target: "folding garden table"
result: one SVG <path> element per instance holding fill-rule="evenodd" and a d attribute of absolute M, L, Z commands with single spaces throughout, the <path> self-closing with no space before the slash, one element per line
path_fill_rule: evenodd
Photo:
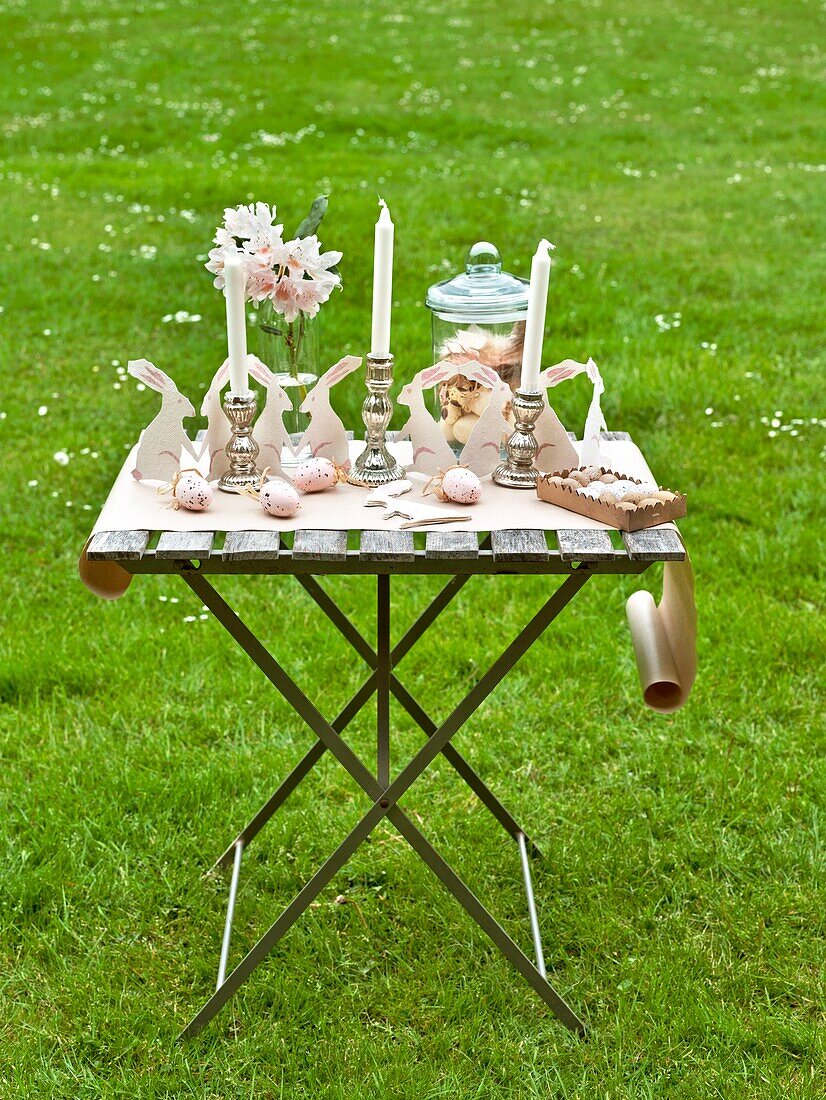
<path fill-rule="evenodd" d="M 642 574 L 652 562 L 685 559 L 680 537 L 671 529 L 651 529 L 622 535 L 622 547 L 615 547 L 609 532 L 601 530 L 493 530 L 488 533 L 434 531 L 426 534 L 424 548 L 417 548 L 411 531 L 397 531 L 297 530 L 289 548 L 278 531 L 228 531 L 220 548 L 213 532 L 152 532 L 148 530 L 97 532 L 87 547 L 88 561 L 114 561 L 131 574 L 178 574 L 312 730 L 317 740 L 276 790 L 218 858 L 214 867 L 232 868 L 216 989 L 182 1031 L 182 1038 L 196 1035 L 230 998 L 383 818 L 387 818 L 562 1022 L 576 1032 L 584 1032 L 584 1023 L 548 982 L 533 892 L 530 860 L 539 854 L 528 834 L 453 745 L 452 738 L 593 574 Z M 228 970 L 231 931 L 243 854 L 250 843 L 327 750 L 333 754 L 364 792 L 369 809 L 234 969 Z M 476 575 L 538 575 L 562 578 L 543 605 L 443 722 L 437 725 L 399 680 L 393 670 L 465 584 Z M 441 752 L 516 844 L 526 897 L 535 961 L 528 957 L 398 805 L 400 800 Z M 213 575 L 293 576 L 367 664 L 369 674 L 358 691 L 334 718 L 326 718 L 211 584 Z M 375 647 L 362 636 L 322 584 L 321 578 L 339 574 L 364 575 L 375 579 L 378 617 Z M 450 579 L 396 643 L 391 643 L 391 578 L 437 573 Z M 395 697 L 427 738 L 421 748 L 394 774 L 391 768 L 390 696 Z M 378 702 L 375 771 L 350 748 L 341 733 L 375 693 Z M 624 433 L 611 433 L 611 439 L 629 439 Z"/>

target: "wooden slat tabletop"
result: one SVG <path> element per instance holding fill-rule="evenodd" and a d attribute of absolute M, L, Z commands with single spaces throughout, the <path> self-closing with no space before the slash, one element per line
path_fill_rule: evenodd
<path fill-rule="evenodd" d="M 120 561 L 140 560 L 148 545 L 151 532 L 144 530 L 99 532 L 93 536 L 87 549 L 87 558 L 91 561 L 101 560 Z"/>
<path fill-rule="evenodd" d="M 457 532 L 433 531 L 426 534 L 426 541 L 425 554 L 427 558 L 441 560 L 476 558 L 479 553 L 479 535 L 475 532 L 463 531 Z"/>
<path fill-rule="evenodd" d="M 285 546 L 279 531 L 236 531 L 225 534 L 222 547 L 214 532 L 160 532 L 156 549 L 149 549 L 152 532 L 146 530 L 98 532 L 90 541 L 87 551 L 88 560 L 123 562 L 132 572 L 164 572 L 198 562 L 210 572 L 313 572 L 377 572 L 503 572 L 558 573 L 586 567 L 598 572 L 642 572 L 651 562 L 683 560 L 686 554 L 679 536 L 674 530 L 654 528 L 622 535 L 623 549 L 614 546 L 609 531 L 576 529 L 554 531 L 557 549 L 549 549 L 545 531 L 514 529 L 494 530 L 486 536 L 477 532 L 433 530 L 424 535 L 424 548 L 418 548 L 412 531 L 381 530 L 354 532 L 353 542 L 358 538 L 358 549 L 348 549 L 348 530 L 302 530 L 295 532 L 292 550 Z M 631 440 L 627 432 L 607 432 L 602 437 L 609 440 Z"/>
<path fill-rule="evenodd" d="M 608 560 L 612 559 L 615 554 L 609 532 L 600 530 L 574 529 L 570 530 L 558 530 L 556 534 L 561 560 L 566 561 L 583 561 L 588 562 Z"/>
<path fill-rule="evenodd" d="M 544 532 L 536 530 L 521 530 L 500 530 L 491 532 L 491 542 L 494 559 L 501 562 L 536 561 L 548 560 L 549 552 Z"/>
<path fill-rule="evenodd" d="M 222 557 L 226 561 L 247 561 L 254 560 L 271 561 L 278 558 L 280 551 L 280 534 L 276 531 L 236 531 L 226 533 Z"/>
<path fill-rule="evenodd" d="M 171 560 L 188 560 L 209 557 L 214 542 L 215 532 L 163 532 L 160 537 L 155 553 L 157 558 Z"/>
<path fill-rule="evenodd" d="M 346 531 L 305 530 L 296 532 L 294 542 L 293 557 L 297 559 L 332 560 L 341 560 L 346 559 L 348 535 Z"/>
<path fill-rule="evenodd" d="M 648 528 L 640 531 L 622 533 L 622 539 L 631 560 L 649 562 L 685 559 L 685 550 L 677 532 L 669 529 Z"/>
<path fill-rule="evenodd" d="M 415 547 L 413 534 L 409 531 L 382 531 L 366 530 L 361 532 L 360 543 L 360 557 L 367 562 L 395 561 L 415 561 Z"/>

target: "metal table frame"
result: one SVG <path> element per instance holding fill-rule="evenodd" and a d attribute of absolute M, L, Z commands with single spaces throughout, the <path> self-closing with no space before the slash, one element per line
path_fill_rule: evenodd
<path fill-rule="evenodd" d="M 385 816 L 565 1025 L 581 1034 L 585 1026 L 547 980 L 532 886 L 529 854 L 539 854 L 524 830 L 450 742 L 483 701 L 583 586 L 589 572 L 573 572 L 557 589 L 442 724 L 438 727 L 391 671 L 469 578 L 460 576 L 448 583 L 392 650 L 390 640 L 390 576 L 377 576 L 377 647 L 375 652 L 313 576 L 303 576 L 299 581 L 373 671 L 333 721 L 327 720 L 204 576 L 184 570 L 181 575 L 192 590 L 311 729 L 319 739 L 217 861 L 215 867 L 233 865 L 216 990 L 181 1033 L 182 1039 L 196 1035 L 229 999 Z M 230 974 L 226 974 L 234 909 L 243 850 L 328 749 L 373 802 L 366 813 Z M 398 802 L 440 752 L 444 755 L 518 845 L 536 957 L 535 966 L 399 806 Z M 390 766 L 390 699 L 393 694 L 428 738 L 412 759 L 391 779 Z M 342 738 L 340 734 L 373 695 L 377 697 L 376 771 L 375 776 Z"/>
<path fill-rule="evenodd" d="M 477 536 L 464 532 L 427 534 L 426 550 L 416 549 L 410 532 L 361 532 L 359 550 L 348 549 L 347 532 L 298 531 L 292 547 L 285 547 L 277 532 L 237 532 L 226 535 L 223 548 L 213 549 L 213 533 L 162 533 L 156 548 L 149 548 L 149 531 L 100 532 L 89 542 L 88 560 L 115 561 L 130 573 L 177 573 L 313 732 L 318 739 L 217 860 L 213 869 L 232 868 L 216 989 L 179 1035 L 183 1039 L 196 1035 L 224 1005 L 385 817 L 555 1014 L 570 1029 L 582 1035 L 586 1025 L 548 981 L 533 891 L 530 859 L 540 856 L 536 844 L 451 742 L 454 736 L 593 574 L 640 574 L 654 561 L 683 559 L 683 545 L 674 531 L 653 529 L 622 536 L 623 549 L 615 548 L 607 531 L 555 531 L 559 549 L 550 552 L 544 531 L 496 531 L 478 545 Z M 228 974 L 232 926 L 243 855 L 250 843 L 328 750 L 363 790 L 370 805 L 360 820 L 241 960 Z M 507 574 L 561 576 L 561 583 L 442 723 L 434 722 L 393 671 L 473 575 Z M 437 755 L 442 754 L 517 845 L 535 959 L 530 959 L 398 805 Z M 210 582 L 211 574 L 293 575 L 366 664 L 370 674 L 339 713 L 328 721 Z M 319 580 L 322 575 L 365 574 L 376 578 L 377 632 L 375 648 L 361 635 Z M 391 575 L 428 574 L 447 575 L 447 583 L 394 646 L 391 642 Z M 390 699 L 395 698 L 426 737 L 423 745 L 394 775 L 391 770 Z M 377 702 L 375 774 L 342 737 L 343 731 L 375 694 Z"/>

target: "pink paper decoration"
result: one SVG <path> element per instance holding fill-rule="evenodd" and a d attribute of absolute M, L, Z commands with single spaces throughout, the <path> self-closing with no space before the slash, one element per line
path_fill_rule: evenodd
<path fill-rule="evenodd" d="M 330 368 L 316 383 L 300 406 L 300 411 L 311 416 L 311 422 L 295 450 L 297 456 L 308 446 L 312 456 L 328 458 L 344 469 L 349 469 L 350 463 L 347 433 L 340 419 L 330 405 L 330 389 L 358 368 L 362 361 L 361 357 L 345 356 Z"/>
<path fill-rule="evenodd" d="M 455 456 L 431 411 L 426 407 L 423 386 L 429 383 L 438 369 L 438 365 L 419 372 L 412 381 L 403 387 L 397 402 L 410 409 L 410 416 L 396 436 L 396 442 L 410 439 L 413 450 L 412 468 L 430 477 L 436 475 L 439 469 L 446 469 L 455 463 Z"/>
<path fill-rule="evenodd" d="M 586 369 L 589 378 L 593 385 L 593 394 L 583 431 L 583 445 L 580 457 L 580 465 L 591 465 L 602 466 L 605 460 L 600 448 L 600 432 L 606 430 L 606 425 L 601 408 L 601 396 L 604 391 L 604 383 L 598 368 L 593 359 L 589 358 Z"/>
<path fill-rule="evenodd" d="M 201 458 L 208 458 L 205 475 L 209 479 L 218 479 L 229 470 L 229 461 L 226 455 L 225 449 L 231 438 L 230 424 L 222 408 L 221 392 L 228 381 L 228 360 L 225 360 L 215 374 L 203 399 L 201 407 L 201 415 L 207 417 L 208 424 L 200 453 Z"/>
<path fill-rule="evenodd" d="M 491 390 L 490 402 L 477 421 L 461 453 L 460 462 L 470 468 L 480 477 L 488 476 L 499 462 L 501 441 L 509 426 L 501 413 L 511 394 L 510 389 L 493 369 L 472 361 L 459 364 L 444 360 L 419 372 L 401 392 L 399 403 L 410 407 L 411 415 L 397 436 L 397 440 L 410 439 L 413 449 L 413 470 L 431 477 L 457 463 L 455 455 L 443 435 L 438 423 L 426 406 L 423 392 L 458 374 Z"/>
<path fill-rule="evenodd" d="M 128 371 L 131 376 L 162 395 L 161 410 L 144 430 L 141 436 L 136 456 L 136 465 L 131 475 L 138 481 L 148 479 L 171 482 L 180 468 L 182 451 L 186 451 L 196 463 L 199 457 L 183 427 L 183 419 L 195 415 L 195 410 L 190 401 L 179 392 L 173 380 L 145 358 L 128 362 Z"/>
<path fill-rule="evenodd" d="M 593 359 L 584 364 L 569 358 L 547 369 L 540 373 L 540 388 L 546 392 L 546 403 L 537 421 L 534 434 L 539 446 L 535 465 L 542 472 L 554 472 L 590 464 L 599 465 L 599 431 L 604 428 L 599 398 L 604 389 L 601 377 Z M 584 372 L 594 384 L 594 395 L 583 435 L 586 442 L 582 456 L 578 455 L 558 417 L 547 399 L 547 390 Z M 586 459 L 586 451 L 596 456 Z M 593 424 L 599 425 L 594 436 Z"/>
<path fill-rule="evenodd" d="M 253 378 L 266 388 L 266 402 L 253 425 L 253 437 L 259 447 L 258 466 L 263 469 L 269 467 L 273 477 L 278 477 L 292 483 L 282 466 L 283 451 L 287 450 L 288 454 L 294 455 L 290 434 L 283 422 L 283 414 L 292 408 L 291 399 L 278 382 L 272 371 L 257 357 L 250 355 L 248 359 L 248 369 Z"/>

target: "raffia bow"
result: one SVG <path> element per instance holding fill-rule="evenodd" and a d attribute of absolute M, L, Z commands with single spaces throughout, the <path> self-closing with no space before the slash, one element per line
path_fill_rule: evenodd
<path fill-rule="evenodd" d="M 267 476 L 271 468 L 270 466 L 266 466 L 263 470 L 260 476 L 257 487 L 245 486 L 242 490 L 241 495 L 245 495 L 255 500 L 260 502 L 260 493 L 267 480 Z"/>
<path fill-rule="evenodd" d="M 184 475 L 192 473 L 205 480 L 202 471 L 195 467 L 190 467 L 177 470 L 170 483 L 158 487 L 156 491 L 159 495 L 172 494 L 172 499 L 167 506 L 177 511 L 181 507 L 180 503 L 175 496 L 175 490 L 179 482 Z"/>
<path fill-rule="evenodd" d="M 445 476 L 454 469 L 470 469 L 467 464 L 458 463 L 445 470 L 439 468 L 437 474 L 430 478 L 422 490 L 422 497 L 432 493 L 442 502 L 448 502 L 450 499 L 444 491 L 442 485 Z"/>

